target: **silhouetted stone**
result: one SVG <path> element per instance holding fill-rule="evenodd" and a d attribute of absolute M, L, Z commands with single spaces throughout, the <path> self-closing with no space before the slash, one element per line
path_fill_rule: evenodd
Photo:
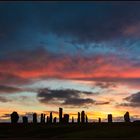
<path fill-rule="evenodd" d="M 63 122 L 62 118 L 63 114 L 63 109 L 61 108 L 59 108 L 59 123 L 62 123 Z"/>
<path fill-rule="evenodd" d="M 41 118 L 40 122 L 43 123 L 43 116 L 44 116 L 42 112 L 41 117 Z"/>
<path fill-rule="evenodd" d="M 52 112 L 50 112 L 50 116 L 49 123 L 52 123 L 53 119 Z"/>
<path fill-rule="evenodd" d="M 50 118 L 48 117 L 50 116 L 47 116 L 47 120 L 46 123 L 49 123 Z"/>
<path fill-rule="evenodd" d="M 101 123 L 101 118 L 100 119 L 99 117 L 98 122 Z"/>
<path fill-rule="evenodd" d="M 124 115 L 124 121 L 126 122 L 130 122 L 130 119 L 129 112 L 126 112 Z"/>
<path fill-rule="evenodd" d="M 14 111 L 11 115 L 11 123 L 17 123 L 19 118 L 19 117 L 18 113 Z"/>
<path fill-rule="evenodd" d="M 33 113 L 33 123 L 37 123 L 37 114 L 35 113 Z"/>
<path fill-rule="evenodd" d="M 46 115 L 44 113 L 43 119 L 43 123 L 45 123 L 45 117 Z"/>
<path fill-rule="evenodd" d="M 45 114 L 43 114 L 43 123 L 45 123 Z"/>
<path fill-rule="evenodd" d="M 74 123 L 74 117 L 72 117 L 72 123 Z"/>
<path fill-rule="evenodd" d="M 83 110 L 81 113 L 81 123 L 85 123 L 85 112 Z"/>
<path fill-rule="evenodd" d="M 78 112 L 77 124 L 78 123 L 80 123 L 80 112 Z"/>
<path fill-rule="evenodd" d="M 41 123 L 45 123 L 45 114 L 42 113 L 41 116 L 41 122 L 40 120 Z"/>
<path fill-rule="evenodd" d="M 58 118 L 54 117 L 53 122 L 55 124 L 57 119 Z"/>
<path fill-rule="evenodd" d="M 28 122 L 28 117 L 24 116 L 22 118 L 24 124 L 27 124 Z"/>
<path fill-rule="evenodd" d="M 86 123 L 88 123 L 88 118 L 86 114 Z"/>
<path fill-rule="evenodd" d="M 65 123 L 69 123 L 69 114 L 64 114 L 64 120 L 63 118 L 64 122 Z"/>
<path fill-rule="evenodd" d="M 112 114 L 108 114 L 108 122 L 111 123 L 112 123 Z"/>

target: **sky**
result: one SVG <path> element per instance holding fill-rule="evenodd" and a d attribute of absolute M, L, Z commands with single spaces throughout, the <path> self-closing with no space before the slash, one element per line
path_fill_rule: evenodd
<path fill-rule="evenodd" d="M 10 114 L 14 111 L 17 111 L 21 116 L 26 115 L 32 120 L 32 113 L 35 112 L 39 115 L 44 112 L 47 116 L 52 111 L 54 116 L 58 116 L 58 111 L 59 107 L 63 108 L 65 113 L 69 113 L 71 117 L 77 118 L 77 112 L 85 111 L 91 121 L 97 121 L 100 116 L 105 121 L 108 114 L 112 113 L 114 121 L 122 121 L 125 112 L 129 111 L 132 121 L 140 118 L 140 38 L 140 2 L 85 2 L 33 2 L 1 2 L 0 5 L 0 122 L 8 122 Z"/>

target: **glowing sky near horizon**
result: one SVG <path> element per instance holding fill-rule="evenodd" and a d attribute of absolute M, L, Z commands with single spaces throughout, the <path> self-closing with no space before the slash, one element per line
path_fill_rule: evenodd
<path fill-rule="evenodd" d="M 129 110 L 132 119 L 140 119 L 140 113 L 139 109 L 140 105 L 140 13 L 140 2 L 53 2 L 1 2 L 0 5 L 0 121 L 9 121 L 9 113 L 15 110 L 21 115 L 31 116 L 32 112 L 36 112 L 39 114 L 43 112 L 47 113 L 51 110 L 57 116 L 59 107 L 63 107 L 65 112 L 70 114 L 76 118 L 77 111 L 85 110 L 90 119 L 97 120 L 98 117 L 105 119 L 109 113 L 112 113 L 115 121 L 119 121 L 125 112 Z"/>

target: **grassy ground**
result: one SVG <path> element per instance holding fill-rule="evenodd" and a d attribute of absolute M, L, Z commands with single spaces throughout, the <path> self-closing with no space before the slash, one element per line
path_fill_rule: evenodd
<path fill-rule="evenodd" d="M 43 124 L 35 124 L 37 125 L 31 124 L 24 125 L 22 124 L 18 124 L 14 125 L 10 124 L 2 124 L 1 122 L 0 127 L 0 138 L 28 138 L 26 137 L 33 138 L 39 138 L 62 139 L 83 139 L 100 138 L 104 138 L 102 139 L 109 138 L 115 138 L 119 139 L 124 138 L 128 138 L 132 140 L 132 138 L 139 138 L 140 140 L 140 124 L 132 123 L 115 123 L 111 124 L 105 123 L 98 124 L 100 123 L 84 124 L 75 124 L 61 125 L 57 124 L 53 125 Z"/>

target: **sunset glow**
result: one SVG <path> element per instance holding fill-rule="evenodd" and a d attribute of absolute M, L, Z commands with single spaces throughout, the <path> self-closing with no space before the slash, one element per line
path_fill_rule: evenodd
<path fill-rule="evenodd" d="M 122 121 L 125 112 L 129 111 L 132 120 L 139 119 L 140 115 L 140 35 L 140 3 L 133 3 L 125 2 L 121 4 L 118 2 L 84 2 L 86 3 L 72 2 L 67 3 L 63 2 L 59 3 L 55 2 L 42 2 L 38 3 L 28 2 L 23 2 L 19 4 L 18 2 L 2 2 L 0 5 L 0 17 L 1 21 L 0 26 L 0 122 L 10 122 L 10 113 L 13 111 L 17 111 L 21 116 L 25 115 L 29 116 L 29 120 L 32 121 L 32 113 L 35 112 L 39 115 L 42 113 L 48 114 L 52 111 L 54 116 L 58 117 L 59 106 L 63 108 L 65 113 L 70 113 L 70 118 L 74 117 L 77 120 L 77 113 L 83 110 L 86 112 L 90 121 L 97 121 L 100 116 L 106 122 L 107 115 L 112 113 L 114 121 Z"/>

